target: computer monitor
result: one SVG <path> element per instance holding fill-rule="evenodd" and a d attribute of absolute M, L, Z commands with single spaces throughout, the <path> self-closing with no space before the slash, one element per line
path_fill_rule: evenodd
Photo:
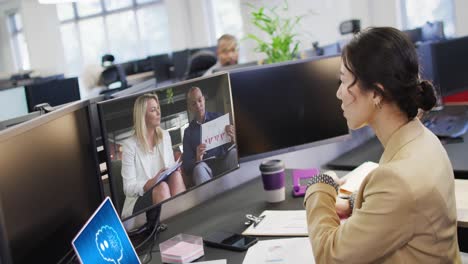
<path fill-rule="evenodd" d="M 236 121 L 237 141 L 241 162 L 308 147 L 312 144 L 321 144 L 338 139 L 349 134 L 348 128 L 340 106 L 340 101 L 335 97 L 339 84 L 340 56 L 322 57 L 270 65 L 265 65 L 231 72 L 230 76 L 234 106 Z"/>
<path fill-rule="evenodd" d="M 154 204 L 152 199 L 146 200 L 149 192 L 151 197 L 152 189 L 148 190 L 140 183 L 145 182 L 157 174 L 161 166 L 150 167 L 156 163 L 149 164 L 143 160 L 158 159 L 168 167 L 172 166 L 181 154 L 183 162 L 181 174 L 186 190 L 172 196 L 168 200 L 195 188 L 206 182 L 199 181 L 193 168 L 187 166 L 206 165 L 212 172 L 211 180 L 219 177 L 239 167 L 236 147 L 230 142 L 222 145 L 218 148 L 223 154 L 211 156 L 208 151 L 204 158 L 216 158 L 207 160 L 203 163 L 195 163 L 195 150 L 203 135 L 197 127 L 193 112 L 188 110 L 187 93 L 192 87 L 199 87 L 204 95 L 205 109 L 207 113 L 206 118 L 227 114 L 228 122 L 235 127 L 229 78 L 227 73 L 218 73 L 210 76 L 198 78 L 149 91 L 102 102 L 98 104 L 101 125 L 107 156 L 107 166 L 113 202 L 122 218 L 127 229 L 130 230 L 137 226 L 142 217 L 142 213 L 154 208 L 167 200 L 166 199 Z M 145 94 L 156 94 L 159 99 L 161 114 L 158 126 L 164 130 L 162 140 L 157 145 L 157 152 L 144 149 L 145 143 L 137 139 L 133 117 L 136 100 Z M 150 202 L 146 206 L 136 207 L 138 201 L 145 201 Z M 189 125 L 191 123 L 190 136 L 186 138 Z M 136 176 L 137 174 L 139 185 L 131 185 L 137 181 Z M 228 156 L 231 162 L 225 167 Z M 217 122 L 226 116 L 214 120 Z M 224 132 L 225 126 L 220 128 Z M 181 144 L 187 141 L 187 145 Z M 193 160 L 188 159 L 193 156 Z"/>
<path fill-rule="evenodd" d="M 433 77 L 434 83 L 440 87 L 442 96 L 447 96 L 459 92 L 468 90 L 468 59 L 468 36 L 439 42 L 431 44 L 432 57 Z"/>
<path fill-rule="evenodd" d="M 183 80 L 187 71 L 189 63 L 189 60 L 191 53 L 189 49 L 186 49 L 184 50 L 177 51 L 172 53 L 172 59 L 174 68 L 173 69 L 173 77 L 178 80 Z"/>
<path fill-rule="evenodd" d="M 157 82 L 161 82 L 170 79 L 170 67 L 172 66 L 172 62 L 168 54 L 160 54 L 162 55 L 157 55 L 148 57 L 148 61 L 151 63 L 154 74 L 155 77 Z"/>
<path fill-rule="evenodd" d="M 16 87 L 14 88 L 8 88 L 0 91 L 0 121 L 6 120 L 17 117 L 26 115 L 28 112 L 28 106 L 26 98 L 25 87 Z"/>
<path fill-rule="evenodd" d="M 29 112 L 34 111 L 34 106 L 43 103 L 47 103 L 52 106 L 56 106 L 75 101 L 80 100 L 80 95 L 78 79 L 77 77 L 73 77 L 75 78 L 58 79 L 46 82 L 42 82 L 31 85 L 26 86 L 26 95 L 28 106 Z"/>
<path fill-rule="evenodd" d="M 0 215 L 2 220 L 8 257 L 15 263 L 58 263 L 67 253 L 72 252 L 71 241 L 75 235 L 103 200 L 102 186 L 99 174 L 95 145 L 92 139 L 88 108 L 88 101 L 72 104 L 12 128 L 0 132 L 0 164 L 1 168 L 0 187 L 0 204 L 2 208 Z"/>

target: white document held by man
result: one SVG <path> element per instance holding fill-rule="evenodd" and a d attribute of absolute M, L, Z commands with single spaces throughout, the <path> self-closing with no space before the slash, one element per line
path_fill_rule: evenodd
<path fill-rule="evenodd" d="M 227 143 L 231 142 L 231 138 L 226 134 L 225 127 L 230 124 L 229 117 L 229 113 L 226 114 L 208 122 L 201 124 L 201 142 L 206 144 L 206 151 Z"/>
<path fill-rule="evenodd" d="M 244 259 L 243 264 L 260 264 L 264 263 L 285 264 L 311 264 L 315 263 L 312 249 L 308 238 L 286 238 L 282 239 L 276 239 L 260 241 L 248 249 L 248 251 Z"/>
<path fill-rule="evenodd" d="M 305 210 L 265 210 L 260 216 L 265 216 L 262 221 L 255 226 L 254 224 L 250 225 L 242 234 L 244 235 L 263 236 L 308 236 L 306 214 Z"/>
<path fill-rule="evenodd" d="M 341 186 L 340 187 L 340 192 L 346 194 L 350 194 L 358 190 L 361 184 L 367 175 L 380 165 L 376 164 L 378 163 L 367 161 L 362 164 L 350 172 L 341 179 L 346 179 L 346 182 Z"/>

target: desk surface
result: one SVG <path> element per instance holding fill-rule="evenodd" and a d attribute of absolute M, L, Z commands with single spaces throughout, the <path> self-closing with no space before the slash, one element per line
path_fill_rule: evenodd
<path fill-rule="evenodd" d="M 369 161 L 378 162 L 383 152 L 383 148 L 379 140 L 375 137 L 346 153 L 331 161 L 327 165 L 330 169 L 345 170 L 352 170 L 364 162 Z M 463 134 L 463 142 L 457 143 L 448 143 L 443 145 L 446 150 L 453 167 L 455 176 L 457 178 L 468 179 L 468 133 Z M 465 108 L 467 106 L 449 106 L 448 109 L 456 107 L 461 107 Z"/>
<path fill-rule="evenodd" d="M 214 231 L 224 231 L 237 233 L 241 233 L 247 228 L 244 224 L 246 220 L 245 215 L 250 214 L 258 215 L 265 210 L 303 210 L 303 197 L 293 198 L 291 194 L 292 190 L 292 182 L 290 173 L 286 172 L 286 200 L 277 204 L 267 203 L 264 194 L 261 177 L 255 179 L 224 193 L 217 196 L 204 203 L 163 222 L 168 224 L 168 229 L 160 234 L 159 238 L 155 244 L 155 249 L 162 242 L 180 233 L 202 236 L 203 237 Z M 246 252 L 238 252 L 204 246 L 205 256 L 198 261 L 204 261 L 222 259 L 227 259 L 227 263 L 242 263 Z M 161 263 L 160 253 L 153 253 L 153 259 L 151 263 Z M 276 237 L 266 237 L 258 239 L 271 239 Z"/>
<path fill-rule="evenodd" d="M 216 230 L 241 233 L 247 228 L 244 224 L 246 214 L 253 214 L 258 215 L 265 210 L 303 210 L 303 197 L 294 198 L 291 194 L 292 190 L 292 181 L 290 171 L 286 172 L 286 200 L 282 202 L 274 204 L 268 203 L 265 200 L 261 177 L 259 177 L 242 185 L 215 197 L 204 203 L 163 222 L 168 224 L 168 229 L 160 234 L 160 236 L 156 242 L 153 250 L 157 249 L 159 244 L 180 233 L 202 236 L 203 237 Z M 242 263 L 245 256 L 246 252 L 237 252 L 204 246 L 205 256 L 198 261 L 204 261 L 222 259 L 227 259 L 227 263 Z M 465 190 L 468 190 L 468 181 L 460 180 L 456 180 L 456 184 L 457 206 L 462 206 L 463 210 L 468 211 L 468 195 Z M 464 214 L 463 219 L 459 219 L 459 226 L 468 227 L 468 214 Z M 160 252 L 155 252 L 151 263 L 161 263 Z M 348 171 L 336 171 L 340 177 L 345 175 Z M 277 237 L 259 237 L 259 240 L 272 239 Z"/>

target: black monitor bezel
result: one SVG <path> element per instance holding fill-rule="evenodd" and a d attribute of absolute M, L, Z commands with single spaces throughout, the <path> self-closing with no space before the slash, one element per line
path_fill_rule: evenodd
<path fill-rule="evenodd" d="M 79 110 L 86 109 L 89 135 L 90 139 L 94 139 L 96 137 L 92 127 L 90 107 L 90 100 L 84 100 L 65 105 L 47 114 L 6 129 L 1 131 L 0 132 L 0 143 L 8 140 L 16 136 L 29 131 L 57 119 Z M 2 202 L 0 199 L 0 251 L 2 255 L 1 261 L 7 261 L 4 263 L 12 263 L 11 249 L 10 248 L 7 232 L 5 225 Z M 99 202 L 97 206 L 103 201 L 105 197 L 104 190 L 99 167 L 99 163 L 97 155 L 97 151 L 93 151 L 92 157 L 91 158 L 94 164 L 94 173 L 99 189 Z M 67 258 L 73 250 L 70 239 L 69 250 L 61 258 L 62 260 Z M 95 139 L 90 141 L 92 149 L 97 150 L 97 145 Z"/>
<path fill-rule="evenodd" d="M 111 168 L 111 156 L 107 128 L 103 116 L 103 108 L 106 104 L 118 102 L 119 101 L 137 97 L 144 94 L 159 91 L 161 91 L 179 86 L 183 86 L 191 83 L 195 83 L 207 79 L 224 76 L 228 81 L 228 86 L 230 101 L 232 102 L 232 91 L 230 82 L 229 73 L 224 72 L 220 72 L 208 76 L 204 76 L 192 79 L 171 84 L 166 86 L 158 87 L 154 89 L 141 92 L 112 99 L 97 103 L 103 144 L 106 157 L 105 163 L 106 163 L 108 177 L 111 193 L 111 198 L 114 202 L 116 198 L 113 191 L 114 187 L 112 184 L 114 176 L 109 168 Z M 154 208 L 161 206 L 168 202 L 184 195 L 207 184 L 224 176 L 240 167 L 240 162 L 239 155 L 237 155 L 239 161 L 237 166 L 230 170 L 224 172 L 201 184 L 193 186 L 185 191 L 169 198 L 157 204 L 155 204 L 143 210 L 138 211 L 127 217 L 122 218 L 120 209 L 117 209 L 122 222 L 124 222 Z M 235 126 L 234 106 L 233 102 L 231 105 L 231 109 L 233 125 Z"/>

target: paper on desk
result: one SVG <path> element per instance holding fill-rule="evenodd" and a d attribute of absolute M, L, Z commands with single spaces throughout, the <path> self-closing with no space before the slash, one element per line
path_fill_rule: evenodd
<path fill-rule="evenodd" d="M 340 191 L 341 193 L 350 194 L 358 190 L 361 184 L 367 175 L 372 171 L 379 166 L 378 163 L 368 161 L 363 163 L 343 177 L 342 179 L 346 179 L 346 182 L 340 187 Z"/>
<path fill-rule="evenodd" d="M 261 215 L 261 216 L 265 215 L 265 217 L 256 227 L 252 224 L 242 233 L 243 235 L 264 236 L 308 236 L 306 214 L 305 210 L 265 210 Z"/>
<path fill-rule="evenodd" d="M 226 114 L 215 119 L 205 123 L 201 125 L 201 142 L 206 144 L 206 151 L 207 151 L 223 144 L 231 142 L 231 138 L 227 134 L 225 131 L 225 127 L 230 124 L 229 117 L 229 113 Z"/>
<path fill-rule="evenodd" d="M 308 238 L 286 238 L 284 239 L 277 239 L 260 241 L 248 249 L 248 251 L 244 259 L 243 264 L 260 264 L 264 263 L 267 264 L 271 263 L 278 264 L 288 264 L 292 263 L 297 264 L 311 264 L 315 263 L 311 246 Z"/>

